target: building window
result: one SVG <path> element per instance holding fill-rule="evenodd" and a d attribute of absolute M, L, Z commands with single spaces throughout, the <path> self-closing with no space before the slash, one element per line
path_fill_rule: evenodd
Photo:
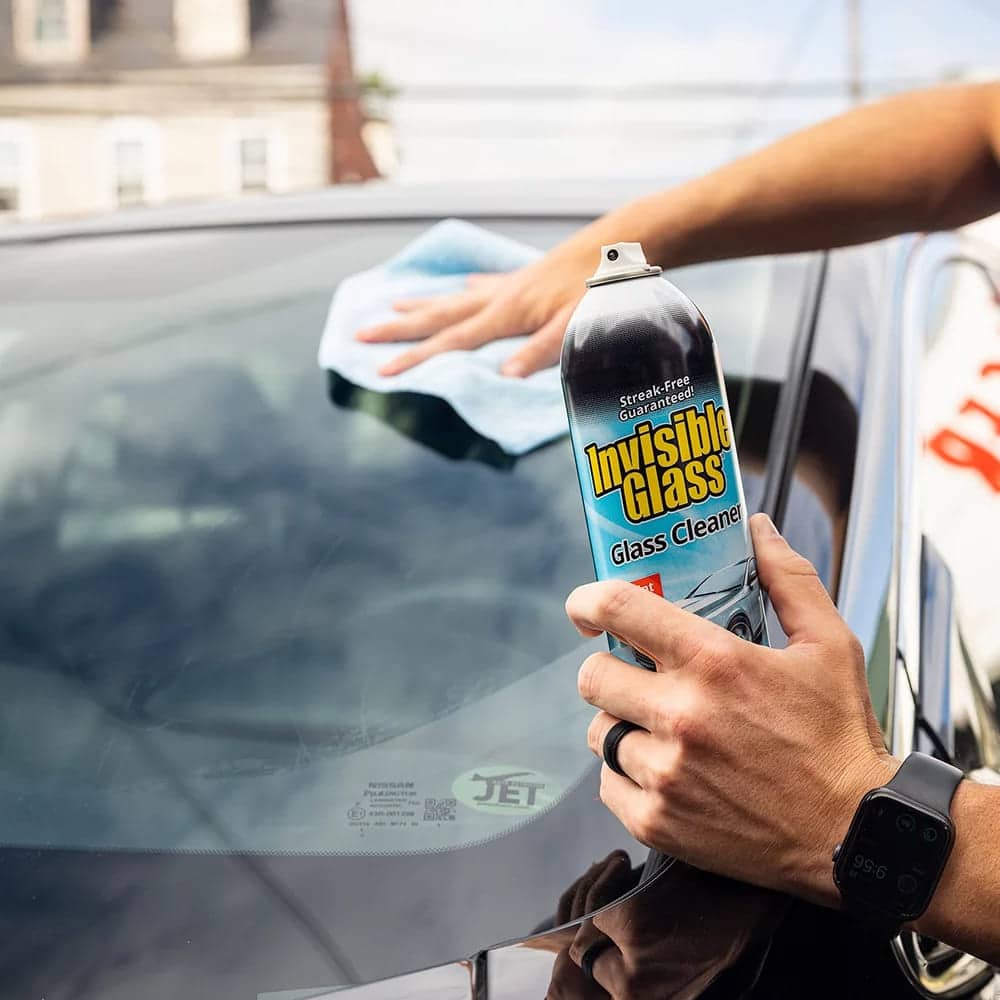
<path fill-rule="evenodd" d="M 12 141 L 0 139 L 0 218 L 18 214 L 21 209 L 21 195 L 19 150 L 17 144 Z"/>
<path fill-rule="evenodd" d="M 101 185 L 108 208 L 125 208 L 159 203 L 164 198 L 162 159 L 162 139 L 159 127 L 153 120 L 136 117 L 111 119 L 105 124 L 102 137 Z"/>
<path fill-rule="evenodd" d="M 242 137 L 239 142 L 240 182 L 240 190 L 245 193 L 258 192 L 265 192 L 269 190 L 269 143 L 265 136 Z"/>
<path fill-rule="evenodd" d="M 116 139 L 113 149 L 114 188 L 117 204 L 122 207 L 134 206 L 143 204 L 148 200 L 147 153 L 146 144 L 139 138 Z"/>
<path fill-rule="evenodd" d="M 13 26 L 14 51 L 18 60 L 28 63 L 50 64 L 80 62 L 87 58 L 90 47 L 90 8 L 98 0 L 12 0 Z"/>
<path fill-rule="evenodd" d="M 228 120 L 220 131 L 220 178 L 223 190 L 227 196 L 234 196 L 281 192 L 289 189 L 289 169 L 288 140 L 284 122 L 263 118 Z"/>
<path fill-rule="evenodd" d="M 36 0 L 34 24 L 34 38 L 39 43 L 65 43 L 69 37 L 69 29 L 67 5 L 67 0 Z"/>

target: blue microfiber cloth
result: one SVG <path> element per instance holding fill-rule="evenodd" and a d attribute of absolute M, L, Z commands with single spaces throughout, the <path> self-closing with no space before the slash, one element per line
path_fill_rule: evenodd
<path fill-rule="evenodd" d="M 396 300 L 462 291 L 469 273 L 509 271 L 534 261 L 541 255 L 538 250 L 462 220 L 450 219 L 437 223 L 383 264 L 343 280 L 334 294 L 319 350 L 319 366 L 336 372 L 354 384 L 380 392 L 408 391 L 432 395 L 447 401 L 474 431 L 498 444 L 509 455 L 521 455 L 567 432 L 567 426 L 558 370 L 555 366 L 521 379 L 500 375 L 499 367 L 527 341 L 524 336 L 498 340 L 471 351 L 452 351 L 434 356 L 414 368 L 393 377 L 380 376 L 377 369 L 406 349 L 406 344 L 366 344 L 354 340 L 357 330 L 396 317 L 390 305 Z"/>

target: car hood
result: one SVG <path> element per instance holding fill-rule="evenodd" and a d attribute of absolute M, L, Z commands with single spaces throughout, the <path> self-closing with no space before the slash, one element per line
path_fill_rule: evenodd
<path fill-rule="evenodd" d="M 677 602 L 677 606 L 692 613 L 707 616 L 723 607 L 732 600 L 737 591 L 733 589 L 722 592 L 689 597 Z"/>

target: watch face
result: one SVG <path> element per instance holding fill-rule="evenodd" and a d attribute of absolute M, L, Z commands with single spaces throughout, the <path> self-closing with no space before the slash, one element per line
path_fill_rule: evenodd
<path fill-rule="evenodd" d="M 934 813 L 928 812 L 884 789 L 878 789 L 866 796 L 838 856 L 835 872 L 835 879 L 843 895 L 854 903 L 904 921 L 918 916 L 927 908 L 951 849 L 953 834 L 951 823 Z"/>

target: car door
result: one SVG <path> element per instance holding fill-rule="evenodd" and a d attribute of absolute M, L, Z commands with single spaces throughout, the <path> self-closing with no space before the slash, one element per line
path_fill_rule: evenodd
<path fill-rule="evenodd" d="M 996 530 L 1000 505 L 1000 262 L 995 219 L 987 221 L 976 236 L 966 232 L 915 241 L 901 263 L 899 293 L 894 305 L 904 347 L 904 367 L 910 378 L 910 395 L 903 408 L 909 432 L 902 468 L 903 524 L 900 559 L 901 635 L 907 683 L 913 691 L 913 744 L 917 748 L 955 762 L 972 780 L 1000 784 L 1000 715 L 996 706 L 1000 682 L 1000 640 L 995 613 L 995 566 L 1000 554 L 1000 537 Z M 980 997 L 991 1000 L 1000 985 L 987 965 L 950 947 L 905 933 L 894 944 L 901 967 L 921 994 L 928 997 Z"/>

